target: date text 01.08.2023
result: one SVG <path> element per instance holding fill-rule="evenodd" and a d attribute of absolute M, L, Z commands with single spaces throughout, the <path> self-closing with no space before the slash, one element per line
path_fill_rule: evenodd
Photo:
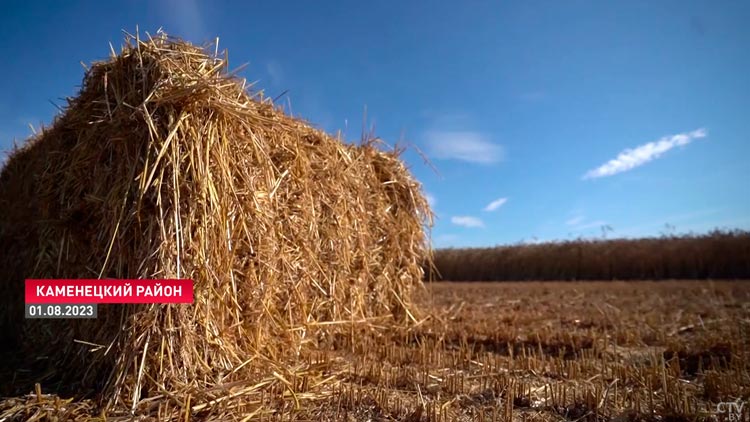
<path fill-rule="evenodd" d="M 97 318 L 97 304 L 26 304 L 25 309 L 25 318 Z"/>

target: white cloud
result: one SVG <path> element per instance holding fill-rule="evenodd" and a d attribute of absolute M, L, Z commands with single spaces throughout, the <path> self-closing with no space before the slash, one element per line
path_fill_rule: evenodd
<path fill-rule="evenodd" d="M 484 209 L 484 211 L 491 212 L 497 210 L 507 202 L 508 198 L 502 197 L 504 198 L 499 198 L 493 201 L 487 205 Z"/>
<path fill-rule="evenodd" d="M 707 136 L 707 130 L 702 128 L 691 132 L 683 133 L 664 137 L 656 141 L 650 142 L 632 149 L 627 149 L 621 152 L 616 158 L 609 161 L 598 168 L 588 171 L 583 177 L 583 179 L 597 178 L 610 176 L 633 169 L 657 158 L 674 147 L 687 145 L 695 139 L 703 138 Z"/>
<path fill-rule="evenodd" d="M 504 156 L 504 150 L 502 146 L 492 143 L 485 135 L 478 132 L 470 131 L 429 131 L 425 134 L 431 155 L 439 159 L 454 159 L 473 163 L 488 164 L 494 163 L 502 160 Z"/>
<path fill-rule="evenodd" d="M 482 220 L 478 218 L 470 216 L 454 216 L 451 218 L 451 222 L 456 225 L 468 228 L 481 228 L 485 226 Z"/>
<path fill-rule="evenodd" d="M 569 226 L 575 226 L 580 224 L 584 221 L 585 217 L 583 216 L 576 216 L 566 221 L 565 224 Z"/>

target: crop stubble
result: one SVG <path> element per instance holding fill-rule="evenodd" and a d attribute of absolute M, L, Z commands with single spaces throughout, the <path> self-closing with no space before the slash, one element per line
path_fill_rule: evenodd
<path fill-rule="evenodd" d="M 663 282 L 579 282 L 479 283 L 432 283 L 423 299 L 433 310 L 433 318 L 410 332 L 370 343 L 357 340 L 347 345 L 355 351 L 350 361 L 348 384 L 342 386 L 344 405 L 336 404 L 337 410 L 357 415 L 353 420 L 590 420 L 699 420 L 712 418 L 719 402 L 746 401 L 750 393 L 750 379 L 747 362 L 750 321 L 750 285 L 742 282 L 667 281 Z M 746 406 L 742 417 L 748 418 Z"/>
<path fill-rule="evenodd" d="M 747 362 L 750 321 L 750 285 L 742 282 L 667 281 L 663 282 L 545 282 L 509 283 L 436 283 L 429 285 L 420 300 L 432 315 L 411 329 L 390 330 L 376 338 L 355 328 L 332 339 L 327 348 L 301 357 L 311 369 L 331 376 L 325 383 L 314 383 L 303 374 L 232 414 L 236 417 L 252 416 L 247 420 L 368 420 L 437 421 L 463 420 L 622 421 L 710 420 L 719 402 L 748 400 L 750 385 Z M 52 396 L 34 395 L 3 403 L 0 418 L 24 406 L 62 415 Z M 163 415 L 189 415 L 200 420 L 200 411 L 175 409 Z M 77 408 L 83 415 L 86 410 L 81 402 Z M 748 418 L 746 405 L 742 417 Z"/>

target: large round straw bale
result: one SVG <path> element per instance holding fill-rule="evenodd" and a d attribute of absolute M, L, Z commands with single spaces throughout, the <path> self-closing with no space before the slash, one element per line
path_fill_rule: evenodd
<path fill-rule="evenodd" d="M 426 252 L 425 228 L 431 214 L 421 191 L 395 151 L 383 152 L 373 141 L 351 146 L 283 113 L 259 94 L 249 94 L 242 81 L 227 74 L 226 61 L 162 33 L 145 41 L 129 37 L 121 53 L 88 69 L 80 92 L 48 128 L 11 154 L 0 176 L 0 330 L 7 335 L 2 354 L 15 357 L 16 378 L 79 393 L 96 392 L 112 405 L 130 405 L 150 396 L 189 389 L 195 398 L 215 385 L 250 377 L 262 361 L 267 368 L 334 333 L 339 322 L 406 321 L 414 318 L 411 296 L 423 277 L 421 264 Z M 40 321 L 23 319 L 23 282 L 25 278 L 192 278 L 195 282 L 195 305 L 102 305 L 97 320 Z M 15 385 L 23 390 L 30 384 L 18 381 Z"/>

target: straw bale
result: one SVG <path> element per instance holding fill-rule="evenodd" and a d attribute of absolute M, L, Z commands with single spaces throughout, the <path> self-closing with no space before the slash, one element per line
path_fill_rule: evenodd
<path fill-rule="evenodd" d="M 278 376 L 303 349 L 314 348 L 341 332 L 376 321 L 381 325 L 412 321 L 415 317 L 411 296 L 423 278 L 422 262 L 427 253 L 425 231 L 432 215 L 417 183 L 394 151 L 385 151 L 373 140 L 352 146 L 284 113 L 227 71 L 227 60 L 161 33 L 147 39 L 127 36 L 122 52 L 87 69 L 80 92 L 51 126 L 12 153 L 0 175 L 0 314 L 0 331 L 6 336 L 1 347 L 17 382 L 5 394 L 26 394 L 36 381 L 46 388 L 95 397 L 111 408 L 140 408 L 153 396 L 181 400 L 189 393 L 193 404 L 217 397 L 216 386 L 259 379 L 276 370 Z M 196 288 L 195 305 L 101 305 L 98 320 L 23 320 L 22 287 L 24 278 L 193 278 Z"/>

